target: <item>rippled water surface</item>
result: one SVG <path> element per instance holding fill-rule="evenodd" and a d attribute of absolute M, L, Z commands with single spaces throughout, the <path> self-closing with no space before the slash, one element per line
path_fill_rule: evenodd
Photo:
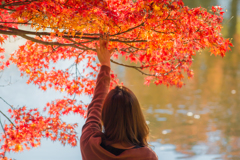
<path fill-rule="evenodd" d="M 131 69 L 116 66 L 112 66 L 113 70 L 119 75 L 119 79 L 127 86 L 132 89 L 137 96 L 143 108 L 146 119 L 149 125 L 151 134 L 150 139 L 151 144 L 161 160 L 173 160 L 177 159 L 196 160 L 208 160 L 219 159 L 240 160 L 240 95 L 240 53 L 239 49 L 240 37 L 239 11 L 240 5 L 240 0 L 184 0 L 185 4 L 191 7 L 196 7 L 201 6 L 209 9 L 213 6 L 220 5 L 226 10 L 223 32 L 224 37 L 233 37 L 235 47 L 224 58 L 211 56 L 208 51 L 196 56 L 193 63 L 192 68 L 195 74 L 192 80 L 185 79 L 185 85 L 181 89 L 173 87 L 159 86 L 152 85 L 148 86 L 144 86 L 144 77 L 139 73 Z M 10 102 L 14 105 L 24 105 L 42 108 L 47 102 L 63 96 L 64 95 L 51 91 L 43 92 L 33 85 L 25 85 L 26 78 L 19 78 L 19 73 L 15 67 L 11 66 L 4 74 L 1 79 L 1 83 L 8 82 L 9 77 L 11 77 L 13 84 L 0 90 L 0 95 Z M 79 145 L 74 148 L 67 146 L 63 147 L 58 143 L 53 143 L 47 140 L 43 140 L 41 147 L 15 154 L 11 154 L 8 156 L 18 160 L 53 159 L 81 159 Z M 71 116 L 65 118 L 67 122 L 80 122 L 78 132 L 80 133 L 81 127 L 84 121 L 81 117 Z M 9 42 L 7 52 L 11 52 L 18 47 L 12 46 Z M 79 97 L 88 103 L 90 99 L 86 97 Z M 14 44 L 24 44 L 24 41 L 20 40 Z M 0 101 L 0 105 L 4 106 L 4 110 L 8 109 Z M 63 66 L 70 66 L 66 62 Z"/>

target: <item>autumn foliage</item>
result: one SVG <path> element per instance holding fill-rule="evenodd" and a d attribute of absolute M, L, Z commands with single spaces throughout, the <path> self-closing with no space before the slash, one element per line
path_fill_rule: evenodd
<path fill-rule="evenodd" d="M 210 49 L 211 54 L 218 55 L 223 57 L 232 44 L 229 39 L 224 39 L 221 34 L 223 15 L 222 7 L 214 6 L 210 11 L 201 7 L 189 9 L 181 0 L 74 0 L 1 0 L 0 5 L 0 43 L 4 43 L 10 36 L 23 38 L 27 40 L 26 44 L 21 46 L 15 52 L 11 54 L 9 59 L 4 59 L 4 48 L 0 48 L 0 70 L 3 70 L 11 64 L 15 64 L 19 68 L 21 75 L 29 77 L 27 83 L 33 83 L 44 91 L 50 88 L 67 93 L 68 97 L 47 103 L 45 109 L 49 116 L 42 116 L 37 109 L 27 109 L 25 106 L 17 109 L 10 106 L 9 112 L 12 123 L 5 124 L 1 140 L 1 157 L 5 158 L 5 152 L 16 152 L 33 147 L 40 146 L 40 138 L 48 138 L 70 144 L 74 147 L 77 143 L 77 134 L 74 130 L 78 124 L 67 124 L 61 120 L 61 116 L 73 113 L 84 116 L 87 104 L 75 101 L 75 96 L 84 95 L 92 95 L 94 90 L 96 75 L 100 65 L 96 61 L 96 52 L 95 43 L 98 43 L 99 37 L 102 33 L 108 33 L 110 37 L 109 48 L 115 48 L 111 62 L 121 66 L 132 68 L 146 76 L 145 84 L 151 83 L 182 87 L 184 75 L 190 78 L 194 75 L 190 68 L 194 55 L 206 48 Z M 58 61 L 69 60 L 75 62 L 68 68 L 58 70 L 55 66 Z M 133 62 L 131 66 L 123 62 L 116 62 L 120 55 Z M 111 78 L 111 87 L 118 83 L 117 77 L 112 71 Z"/>

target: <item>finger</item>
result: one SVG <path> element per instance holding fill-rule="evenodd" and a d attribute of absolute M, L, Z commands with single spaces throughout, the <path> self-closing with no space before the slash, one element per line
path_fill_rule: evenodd
<path fill-rule="evenodd" d="M 107 35 L 106 44 L 107 48 L 109 44 L 109 35 Z"/>
<path fill-rule="evenodd" d="M 110 49 L 109 54 L 110 52 L 110 56 L 112 56 L 113 52 L 114 54 L 115 48 L 111 48 L 113 49 Z"/>
<path fill-rule="evenodd" d="M 107 36 L 104 32 L 104 40 L 106 40 L 106 36 Z"/>
<path fill-rule="evenodd" d="M 100 49 L 103 44 L 103 41 L 102 36 L 99 40 L 100 46 Z"/>
<path fill-rule="evenodd" d="M 101 36 L 101 37 L 104 41 L 104 32 Z"/>
<path fill-rule="evenodd" d="M 99 53 L 99 48 L 96 42 L 95 45 L 97 53 Z"/>
<path fill-rule="evenodd" d="M 102 44 L 103 38 L 103 34 L 100 34 L 99 43 L 100 41 L 100 49 Z"/>
<path fill-rule="evenodd" d="M 104 32 L 103 39 L 103 46 L 107 48 L 107 36 Z"/>
<path fill-rule="evenodd" d="M 106 36 L 106 41 L 109 42 L 109 35 Z"/>

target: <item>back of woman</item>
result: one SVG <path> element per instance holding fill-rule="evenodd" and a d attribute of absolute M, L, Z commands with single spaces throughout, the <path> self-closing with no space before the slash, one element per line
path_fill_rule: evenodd
<path fill-rule="evenodd" d="M 110 51 L 107 49 L 108 45 L 108 35 L 104 35 L 100 39 L 100 48 L 96 45 L 98 58 L 101 64 L 101 68 L 98 76 L 92 101 L 89 105 L 88 110 L 87 119 L 82 129 L 82 135 L 80 141 L 80 146 L 83 160 L 109 160 L 113 159 L 124 160 L 157 160 L 157 156 L 148 146 L 147 139 L 149 132 L 149 130 L 141 110 L 138 100 L 132 91 L 126 87 L 122 86 L 118 86 L 116 87 L 108 93 L 110 81 L 110 59 L 112 50 Z"/>

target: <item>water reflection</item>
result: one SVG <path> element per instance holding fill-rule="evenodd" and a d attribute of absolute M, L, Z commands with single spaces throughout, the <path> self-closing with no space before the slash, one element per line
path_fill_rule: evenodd
<path fill-rule="evenodd" d="M 179 158 L 184 159 L 224 159 L 235 160 L 240 159 L 240 126 L 238 123 L 240 120 L 240 110 L 239 106 L 240 98 L 240 64 L 239 62 L 240 58 L 238 46 L 240 39 L 237 31 L 240 29 L 237 19 L 239 18 L 237 10 L 240 4 L 238 0 L 227 1 L 223 0 L 184 0 L 185 4 L 189 5 L 190 8 L 200 6 L 207 8 L 211 8 L 211 6 L 221 5 L 225 10 L 228 9 L 225 19 L 223 33 L 225 37 L 231 37 L 235 38 L 234 43 L 236 47 L 231 53 L 227 53 L 225 58 L 210 56 L 207 51 L 203 54 L 196 56 L 192 67 L 195 73 L 193 80 L 186 80 L 186 86 L 180 89 L 174 88 L 168 88 L 164 86 L 157 86 L 153 85 L 147 86 L 143 86 L 143 76 L 135 71 L 127 68 L 120 79 L 124 84 L 132 89 L 140 101 L 145 113 L 146 118 L 149 123 L 151 133 L 150 140 L 155 147 L 160 159 L 167 151 L 171 150 L 173 157 L 167 159 L 175 159 Z M 167 145 L 172 146 L 167 149 Z M 233 18 L 229 21 L 232 16 Z"/>

